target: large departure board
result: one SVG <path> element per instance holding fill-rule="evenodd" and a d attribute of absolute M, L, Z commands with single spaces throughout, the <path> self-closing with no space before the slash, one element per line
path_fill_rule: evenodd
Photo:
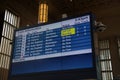
<path fill-rule="evenodd" d="M 39 72 L 50 71 L 59 70 L 76 69 L 89 68 L 93 67 L 93 54 L 92 50 L 93 46 L 92 40 L 91 23 L 91 17 L 88 13 L 87 15 L 82 16 L 66 20 L 54 23 L 43 25 L 39 25 L 35 27 L 32 27 L 24 29 L 16 30 L 15 32 L 13 57 L 12 61 L 13 65 L 12 66 L 13 69 L 12 74 L 21 74 L 26 73 Z M 34 64 L 34 68 L 33 66 Z"/>

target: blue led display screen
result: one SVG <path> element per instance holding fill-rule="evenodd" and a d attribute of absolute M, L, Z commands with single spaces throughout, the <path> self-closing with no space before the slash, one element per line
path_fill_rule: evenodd
<path fill-rule="evenodd" d="M 79 69 L 92 68 L 93 66 L 93 58 L 92 43 L 91 24 L 90 15 L 85 15 L 83 16 L 71 19 L 58 22 L 50 24 L 43 25 L 34 27 L 32 27 L 25 29 L 16 30 L 15 33 L 14 47 L 12 63 L 12 75 L 16 75 L 30 73 L 42 72 L 49 71 L 68 70 Z"/>

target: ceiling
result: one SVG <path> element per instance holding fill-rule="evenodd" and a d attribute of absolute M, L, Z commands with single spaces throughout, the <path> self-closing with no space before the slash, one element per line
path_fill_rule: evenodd
<path fill-rule="evenodd" d="M 120 5 L 120 0 L 46 0 L 48 4 L 49 9 L 47 10 L 49 10 L 48 17 L 49 22 L 52 22 L 56 20 L 61 19 L 62 15 L 63 14 L 65 13 L 69 16 L 67 17 L 71 17 L 79 15 L 86 13 L 91 12 L 96 15 L 98 20 L 99 18 L 102 22 L 103 21 L 109 17 L 113 17 L 117 16 L 118 17 L 120 12 L 120 8 L 119 3 Z M 19 0 L 5 0 L 6 1 L 9 3 L 8 7 L 12 8 L 12 10 L 17 12 L 21 17 L 21 24 L 25 25 L 28 24 L 35 24 L 37 23 L 38 13 L 38 5 L 40 1 L 43 1 L 41 0 L 23 0 L 25 1 Z M 1 7 L 5 7 L 3 5 L 4 2 L 5 4 L 4 0 L 0 0 L 0 9 L 1 11 Z"/>
<path fill-rule="evenodd" d="M 52 15 L 54 17 L 55 16 L 59 17 L 58 18 L 62 17 L 60 16 L 65 13 L 69 15 L 67 16 L 73 16 L 79 14 L 80 10 L 81 12 L 82 5 L 86 5 L 87 2 L 87 4 L 89 3 L 94 0 L 48 0 L 49 11 L 49 15 Z M 54 16 L 53 15 L 54 13 Z"/>
<path fill-rule="evenodd" d="M 48 13 L 49 21 L 50 21 L 54 20 L 59 19 L 61 18 L 62 14 L 66 13 L 68 16 L 68 17 L 70 16 L 74 16 L 90 12 L 94 12 L 92 13 L 96 12 L 96 9 L 99 9 L 102 5 L 106 6 L 104 5 L 115 2 L 120 2 L 120 0 L 47 0 L 45 1 L 48 3 L 49 9 L 49 15 Z M 26 1 L 19 0 L 15 1 L 17 0 L 11 0 L 13 1 L 5 0 L 12 3 L 11 4 L 11 5 L 15 3 L 16 1 L 16 3 L 21 5 L 17 5 L 17 8 L 20 8 L 22 6 L 23 8 L 21 10 L 26 8 L 27 6 L 27 10 L 34 10 L 34 11 L 30 13 L 34 13 L 33 12 L 38 10 L 38 5 L 40 1 L 44 1 L 46 0 L 42 0 L 24 0 Z M 0 3 L 5 1 L 2 0 Z"/>
<path fill-rule="evenodd" d="M 57 18 L 55 17 L 60 18 L 61 18 L 61 15 L 65 13 L 69 16 L 71 16 L 78 15 L 83 7 L 88 7 L 94 3 L 98 2 L 95 0 L 46 0 L 48 4 L 49 8 L 49 17 L 55 19 Z M 37 3 L 40 3 L 38 2 L 42 0 L 36 0 Z"/>
<path fill-rule="evenodd" d="M 55 20 L 61 18 L 62 14 L 66 13 L 68 16 L 69 17 L 70 16 L 74 16 L 79 15 L 84 13 L 93 12 L 95 12 L 93 11 L 97 8 L 95 7 L 100 7 L 105 4 L 108 3 L 112 3 L 110 2 L 114 0 L 46 0 L 48 4 L 49 8 L 49 19 L 52 19 L 49 21 Z M 37 3 L 42 0 L 35 0 L 37 1 Z"/>

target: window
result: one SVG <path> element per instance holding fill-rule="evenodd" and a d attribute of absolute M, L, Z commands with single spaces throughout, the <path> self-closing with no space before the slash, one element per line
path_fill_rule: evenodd
<path fill-rule="evenodd" d="M 12 42 L 13 38 L 13 34 L 15 29 L 19 27 L 19 17 L 16 15 L 7 10 L 5 10 L 4 21 L 3 25 L 2 36 L 0 44 L 0 72 L 1 76 L 0 74 L 0 80 L 7 80 L 7 78 L 9 66 L 10 59 L 12 46 L 10 43 Z"/>
<path fill-rule="evenodd" d="M 99 45 L 100 57 L 99 55 L 100 59 L 100 64 L 101 70 L 102 80 L 113 80 L 112 66 L 111 61 L 111 57 L 109 45 L 109 40 L 101 40 L 103 41 L 99 41 Z"/>

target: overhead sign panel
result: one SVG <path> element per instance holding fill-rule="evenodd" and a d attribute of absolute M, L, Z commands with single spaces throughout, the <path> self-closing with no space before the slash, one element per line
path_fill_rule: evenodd
<path fill-rule="evenodd" d="M 21 29 L 16 31 L 15 34 L 15 38 L 13 56 L 12 62 L 13 64 L 12 68 L 12 73 L 13 75 L 18 74 L 28 73 L 37 72 L 51 71 L 58 70 L 66 70 L 75 69 L 92 68 L 93 66 L 93 54 L 92 47 L 93 49 L 91 26 L 91 17 L 88 13 L 88 15 L 81 16 L 79 17 L 66 20 L 54 23 L 43 25 L 38 26 L 25 29 Z M 24 67 L 24 69 L 21 68 L 20 70 L 17 69 L 21 67 Z M 34 67 L 32 66 L 35 65 Z"/>

